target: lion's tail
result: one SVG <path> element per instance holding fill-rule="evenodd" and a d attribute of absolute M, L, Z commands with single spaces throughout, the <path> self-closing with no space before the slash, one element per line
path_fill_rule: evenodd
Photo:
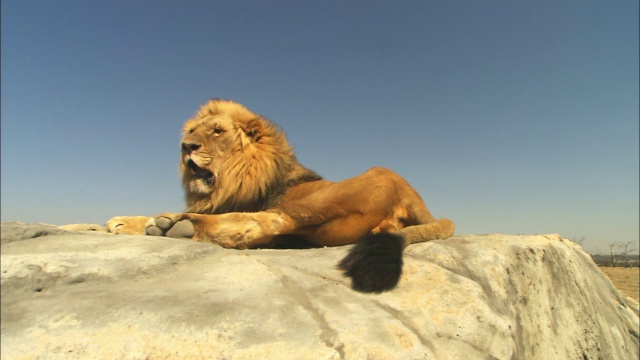
<path fill-rule="evenodd" d="M 427 224 L 406 227 L 398 231 L 373 234 L 362 238 L 349 252 L 345 258 L 341 260 L 338 266 L 346 276 L 352 278 L 352 288 L 358 292 L 379 293 L 395 288 L 399 281 L 402 273 L 403 261 L 402 257 L 405 247 L 413 243 L 422 242 L 437 239 L 444 239 L 453 235 L 455 227 L 452 221 L 442 218 Z"/>

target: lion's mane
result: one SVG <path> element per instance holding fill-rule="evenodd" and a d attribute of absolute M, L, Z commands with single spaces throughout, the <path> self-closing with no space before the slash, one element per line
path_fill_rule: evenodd
<path fill-rule="evenodd" d="M 303 182 L 322 179 L 316 173 L 302 166 L 298 161 L 282 130 L 269 120 L 252 112 L 242 105 L 229 100 L 213 99 L 202 106 L 196 116 L 185 123 L 183 133 L 186 134 L 193 125 L 204 118 L 219 114 L 225 114 L 233 119 L 236 134 L 232 149 L 226 149 L 225 159 L 220 167 L 210 195 L 191 192 L 187 185 L 191 175 L 182 161 L 180 165 L 188 212 L 207 214 L 215 214 L 231 212 L 252 212 L 264 210 L 277 205 L 279 198 L 291 187 Z"/>

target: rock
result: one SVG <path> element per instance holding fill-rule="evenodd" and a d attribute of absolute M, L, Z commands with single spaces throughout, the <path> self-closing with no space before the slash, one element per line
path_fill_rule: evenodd
<path fill-rule="evenodd" d="M 0 228 L 1 229 L 0 242 L 3 245 L 9 242 L 35 238 L 48 235 L 67 234 L 68 230 L 60 229 L 53 225 L 43 224 L 30 224 L 19 222 L 2 222 Z"/>
<path fill-rule="evenodd" d="M 538 236 L 516 236 L 498 235 L 464 236 L 412 245 L 406 249 L 404 273 L 397 289 L 378 295 L 355 293 L 335 266 L 349 247 L 297 250 L 231 250 L 192 241 L 148 236 L 118 236 L 96 233 L 73 233 L 42 225 L 2 223 L 2 293 L 1 358 L 168 358 L 389 359 L 553 359 L 629 359 L 639 357 L 637 303 L 622 296 L 579 246 L 556 235 Z"/>

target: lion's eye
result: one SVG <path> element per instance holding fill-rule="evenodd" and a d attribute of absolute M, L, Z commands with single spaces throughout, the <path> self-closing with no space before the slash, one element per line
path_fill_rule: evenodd
<path fill-rule="evenodd" d="M 220 128 L 216 128 L 211 131 L 211 134 L 219 135 L 223 133 L 223 130 Z"/>

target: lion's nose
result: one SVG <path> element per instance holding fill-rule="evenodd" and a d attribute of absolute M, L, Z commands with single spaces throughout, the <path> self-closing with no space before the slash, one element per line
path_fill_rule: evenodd
<path fill-rule="evenodd" d="M 182 148 L 185 152 L 190 154 L 190 153 L 199 149 L 202 145 L 198 143 L 187 142 L 183 142 L 182 144 Z"/>

